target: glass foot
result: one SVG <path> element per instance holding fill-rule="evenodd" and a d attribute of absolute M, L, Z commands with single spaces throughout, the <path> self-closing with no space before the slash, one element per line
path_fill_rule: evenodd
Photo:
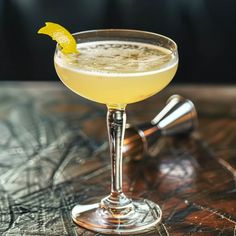
<path fill-rule="evenodd" d="M 132 210 L 127 213 L 120 216 L 118 214 L 114 215 L 108 208 L 102 208 L 100 202 L 101 198 L 97 199 L 92 199 L 84 205 L 77 205 L 73 208 L 72 213 L 72 217 L 74 222 L 80 226 L 90 230 L 105 234 L 113 234 L 124 235 L 137 234 L 145 232 L 150 231 L 156 227 L 158 223 L 160 223 L 162 216 L 162 212 L 159 206 L 151 201 L 144 199 L 137 199 L 132 201 Z"/>

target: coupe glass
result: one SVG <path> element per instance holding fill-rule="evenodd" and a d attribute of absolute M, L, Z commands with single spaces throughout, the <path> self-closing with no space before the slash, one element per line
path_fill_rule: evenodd
<path fill-rule="evenodd" d="M 64 84 L 70 89 L 81 96 L 93 101 L 105 104 L 108 108 L 107 115 L 107 124 L 110 148 L 111 164 L 111 191 L 109 195 L 98 199 L 87 199 L 83 202 L 79 202 L 72 210 L 72 218 L 75 223 L 87 229 L 106 234 L 115 234 L 126 235 L 142 233 L 150 230 L 160 222 L 162 218 L 162 212 L 159 206 L 155 203 L 146 199 L 132 199 L 126 196 L 122 189 L 122 149 L 125 130 L 126 118 L 125 108 L 127 104 L 143 100 L 155 94 L 167 86 L 174 76 L 177 69 L 178 59 L 177 46 L 174 41 L 167 37 L 157 34 L 149 32 L 133 30 L 111 29 L 105 30 L 97 30 L 81 32 L 73 34 L 80 52 L 80 55 L 63 55 L 59 46 L 57 46 L 54 58 L 55 66 L 58 75 Z M 160 55 L 155 54 L 160 49 L 161 51 Z M 103 50 L 103 54 L 99 55 L 99 50 Z M 104 57 L 111 59 L 104 62 Z M 86 49 L 87 45 L 91 48 Z"/>

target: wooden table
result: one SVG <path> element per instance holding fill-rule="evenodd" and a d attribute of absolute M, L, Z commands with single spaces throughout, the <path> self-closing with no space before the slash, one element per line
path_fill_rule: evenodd
<path fill-rule="evenodd" d="M 1 83 L 0 92 L 0 235 L 48 235 L 52 236 L 77 235 L 89 236 L 100 235 L 85 230 L 74 225 L 70 217 L 70 212 L 74 204 L 87 197 L 109 193 L 110 183 L 110 170 L 107 146 L 106 126 L 105 121 L 106 110 L 104 106 L 91 102 L 73 94 L 59 83 Z M 144 235 L 236 235 L 236 87 L 195 86 L 170 86 L 159 94 L 140 103 L 128 106 L 127 112 L 129 123 L 137 123 L 149 120 L 164 106 L 165 102 L 170 95 L 177 93 L 189 98 L 195 103 L 199 116 L 199 130 L 190 137 L 185 139 L 175 138 L 161 138 L 155 145 L 155 156 L 136 163 L 124 163 L 124 191 L 131 197 L 144 197 L 160 204 L 164 215 L 162 225 L 153 232 Z"/>

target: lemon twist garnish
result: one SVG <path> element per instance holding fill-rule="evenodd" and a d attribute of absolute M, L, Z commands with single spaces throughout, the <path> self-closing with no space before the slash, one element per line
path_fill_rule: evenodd
<path fill-rule="evenodd" d="M 75 39 L 69 31 L 62 26 L 58 24 L 50 22 L 45 22 L 46 26 L 43 27 L 39 29 L 38 33 L 41 34 L 45 34 L 49 36 L 54 40 L 61 46 L 62 50 L 63 53 L 67 54 L 74 53 L 78 53 L 77 46 L 76 48 L 76 43 Z"/>

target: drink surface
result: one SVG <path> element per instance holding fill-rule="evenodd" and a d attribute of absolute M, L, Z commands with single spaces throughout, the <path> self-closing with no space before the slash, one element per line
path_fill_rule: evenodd
<path fill-rule="evenodd" d="M 178 59 L 169 50 L 156 45 L 137 42 L 123 41 L 108 40 L 104 41 L 98 41 L 76 44 L 80 53 L 76 54 L 65 55 L 60 52 L 55 54 L 55 67 L 58 75 L 65 85 L 75 92 L 82 96 L 95 101 L 113 106 L 123 106 L 130 103 L 140 101 L 158 92 L 166 86 L 171 80 L 176 72 Z"/>

